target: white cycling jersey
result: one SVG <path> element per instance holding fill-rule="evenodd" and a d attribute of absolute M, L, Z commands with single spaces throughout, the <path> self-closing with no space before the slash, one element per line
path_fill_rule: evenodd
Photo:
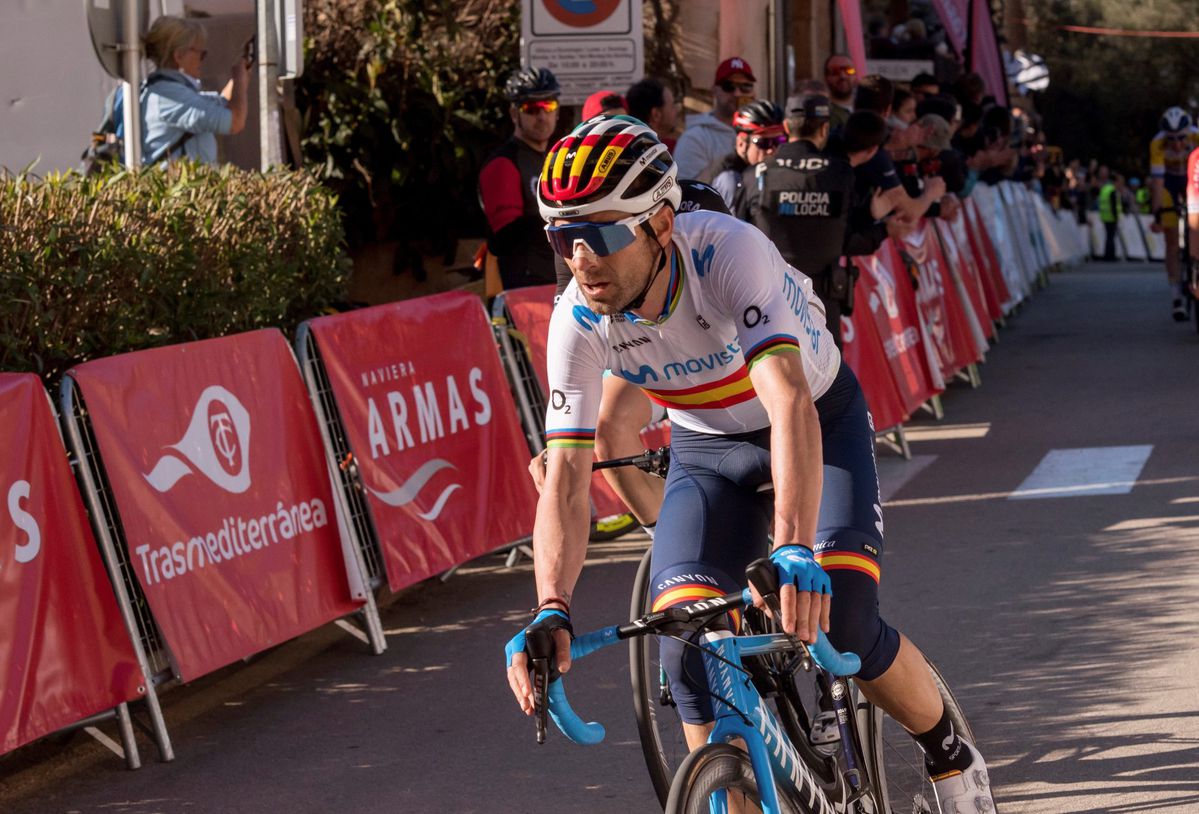
<path fill-rule="evenodd" d="M 673 251 L 666 308 L 653 323 L 631 314 L 602 317 L 592 311 L 573 280 L 552 312 L 548 346 L 548 378 L 551 390 L 546 420 L 547 445 L 559 447 L 592 447 L 605 369 L 641 387 L 651 400 L 667 408 L 672 424 L 698 432 L 725 435 L 762 429 L 770 424 L 768 416 L 752 387 L 748 371 L 757 361 L 777 353 L 798 351 L 813 400 L 828 390 L 839 368 L 840 355 L 826 326 L 823 307 L 813 292 L 811 280 L 785 262 L 769 239 L 755 227 L 724 214 L 703 211 L 677 215 L 674 222 Z"/>

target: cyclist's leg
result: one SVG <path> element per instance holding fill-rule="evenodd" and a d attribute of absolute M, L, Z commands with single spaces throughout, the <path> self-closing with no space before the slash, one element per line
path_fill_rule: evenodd
<path fill-rule="evenodd" d="M 742 589 L 746 565 L 768 552 L 769 498 L 754 491 L 758 484 L 769 482 L 769 430 L 754 434 L 756 438 L 711 436 L 686 431 L 676 425 L 672 429 L 671 462 L 652 554 L 651 608 L 656 611 Z M 705 740 L 714 714 L 701 652 L 676 640 L 661 640 L 661 659 L 691 747 Z M 749 480 L 739 483 L 721 472 L 736 476 L 747 475 Z"/>
<path fill-rule="evenodd" d="M 930 767 L 939 775 L 948 770 L 954 772 L 950 782 L 957 783 L 986 775 L 981 756 L 951 729 L 945 733 L 946 713 L 938 688 L 919 649 L 880 618 L 878 606 L 879 561 L 883 542 L 883 524 L 874 451 L 874 434 L 861 389 L 851 371 L 844 365 L 832 387 L 816 404 L 821 418 L 824 459 L 824 481 L 816 556 L 832 580 L 833 598 L 829 639 L 837 648 L 857 653 L 862 660 L 862 668 L 855 680 L 865 696 L 908 730 L 931 757 Z M 975 785 L 965 789 L 937 790 L 941 798 L 956 795 L 965 800 L 989 794 L 989 790 Z M 979 770 L 966 778 L 960 774 L 976 760 Z M 948 745 L 946 752 L 930 752 L 928 745 Z"/>
<path fill-rule="evenodd" d="M 618 376 L 610 375 L 604 379 L 602 400 L 596 430 L 596 455 L 602 460 L 637 455 L 645 451 L 639 431 L 652 420 L 653 405 L 638 387 Z M 663 486 L 660 479 L 630 466 L 604 470 L 604 476 L 609 484 L 643 526 L 652 526 L 656 523 L 663 494 Z"/>

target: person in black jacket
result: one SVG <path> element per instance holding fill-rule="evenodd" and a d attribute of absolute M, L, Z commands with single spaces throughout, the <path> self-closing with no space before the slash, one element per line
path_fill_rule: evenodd
<path fill-rule="evenodd" d="M 505 95 L 511 104 L 509 110 L 514 126 L 514 134 L 491 155 L 480 170 L 479 193 L 488 226 L 487 242 L 489 251 L 496 256 L 504 289 L 509 289 L 555 282 L 554 254 L 545 237 L 536 199 L 536 185 L 540 176 L 548 143 L 557 125 L 560 89 L 558 82 L 550 70 L 532 68 L 512 73 L 506 84 Z"/>
<path fill-rule="evenodd" d="M 815 291 L 825 306 L 826 322 L 839 348 L 841 343 L 840 315 L 852 311 L 855 274 L 845 257 L 873 253 L 889 233 L 882 220 L 888 208 L 878 190 L 866 195 L 856 192 L 854 167 L 871 160 L 886 136 L 886 123 L 875 113 L 862 110 L 851 115 L 837 140 L 830 146 L 830 104 L 828 98 L 816 95 L 805 98 L 802 109 L 789 115 L 786 124 L 790 140 L 758 168 L 755 186 L 747 195 L 750 218 L 775 244 L 786 261 L 812 279 Z"/>

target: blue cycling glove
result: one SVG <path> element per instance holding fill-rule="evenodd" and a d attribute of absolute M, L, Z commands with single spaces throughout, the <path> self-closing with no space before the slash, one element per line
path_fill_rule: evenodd
<path fill-rule="evenodd" d="M 777 568 L 780 587 L 789 584 L 795 586 L 798 591 L 832 595 L 831 582 L 827 574 L 815 560 L 813 552 L 805 546 L 792 544 L 781 546 L 772 551 L 770 558 Z"/>
<path fill-rule="evenodd" d="M 531 623 L 511 638 L 505 647 L 506 667 L 512 667 L 513 656 L 517 653 L 526 651 L 526 635 L 535 628 L 543 628 L 550 632 L 560 628 L 566 629 L 573 639 L 573 629 L 570 622 L 570 617 L 565 611 L 557 609 L 546 609 L 539 612 Z"/>

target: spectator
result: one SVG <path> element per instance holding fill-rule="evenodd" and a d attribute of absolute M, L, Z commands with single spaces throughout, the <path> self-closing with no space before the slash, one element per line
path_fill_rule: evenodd
<path fill-rule="evenodd" d="M 917 17 L 913 17 L 907 21 L 904 27 L 904 34 L 899 43 L 897 57 L 902 59 L 917 60 L 932 60 L 935 55 L 934 47 L 927 37 L 927 28 L 923 20 Z M 913 87 L 917 83 L 913 82 Z"/>
<path fill-rule="evenodd" d="M 581 113 L 581 117 L 584 122 L 599 115 L 615 115 L 628 112 L 626 100 L 616 90 L 604 89 L 591 94 L 584 102 Z"/>
<path fill-rule="evenodd" d="M 678 141 L 674 152 L 679 178 L 711 182 L 712 176 L 705 176 L 705 171 L 733 150 L 736 133 L 731 124 L 737 109 L 755 100 L 755 77 L 749 64 L 739 57 L 732 57 L 720 63 L 716 71 L 713 88 L 713 110 L 709 113 L 691 117 L 684 132 Z"/>
<path fill-rule="evenodd" d="M 787 98 L 783 108 L 788 117 L 794 112 L 802 112 L 805 100 L 810 96 L 815 95 L 827 97 L 829 93 L 827 85 L 823 81 L 816 79 L 805 79 L 799 83 L 795 93 Z"/>
<path fill-rule="evenodd" d="M 834 54 L 827 58 L 824 67 L 824 79 L 829 91 L 831 105 L 831 127 L 834 131 L 843 126 L 854 109 L 855 92 L 858 85 L 857 71 L 851 59 L 844 54 Z"/>
<path fill-rule="evenodd" d="M 885 18 L 881 16 L 875 16 L 870 19 L 867 28 L 869 55 L 871 59 L 889 59 L 895 56 L 895 42 L 888 30 L 888 26 Z"/>
<path fill-rule="evenodd" d="M 905 220 L 916 221 L 935 202 L 944 194 L 943 182 L 934 179 L 925 185 L 925 191 L 918 197 L 910 196 L 901 183 L 890 154 L 884 149 L 878 149 L 871 159 L 855 167 L 856 183 L 867 190 L 879 190 L 889 206 L 888 211 L 898 210 Z M 881 75 L 869 75 L 860 81 L 855 96 L 855 109 L 874 112 L 885 121 L 892 113 L 893 84 Z"/>
<path fill-rule="evenodd" d="M 954 95 L 963 106 L 970 104 L 981 106 L 986 93 L 986 85 L 981 75 L 975 72 L 971 72 L 964 75 L 959 79 L 954 88 Z"/>
<path fill-rule="evenodd" d="M 940 87 L 935 77 L 927 73 L 920 73 L 913 78 L 910 84 L 912 94 L 916 99 L 917 103 L 921 102 L 927 97 L 936 95 L 940 93 Z M 908 26 L 909 33 L 911 31 L 911 22 Z M 923 29 L 923 23 L 920 28 Z"/>
<path fill-rule="evenodd" d="M 1099 215 L 1105 230 L 1105 248 L 1103 260 L 1109 262 L 1117 261 L 1116 250 L 1116 242 L 1118 231 L 1118 222 L 1124 211 L 1122 199 L 1123 185 L 1123 177 L 1117 172 L 1113 178 L 1104 182 L 1099 192 Z"/>
<path fill-rule="evenodd" d="M 218 161 L 217 134 L 229 135 L 241 132 L 247 121 L 248 75 L 249 64 L 240 56 L 230 68 L 230 80 L 220 93 L 201 91 L 200 74 L 206 54 L 207 34 L 201 23 L 194 19 L 163 15 L 156 19 L 143 39 L 146 52 L 157 68 L 147 78 L 140 102 L 144 130 L 142 147 L 143 161 L 148 164 L 183 157 L 213 165 Z"/>
<path fill-rule="evenodd" d="M 951 127 L 943 118 L 935 114 L 928 114 L 917 121 L 916 125 L 921 130 L 921 141 L 915 146 L 922 179 L 938 177 L 944 181 L 946 193 L 928 211 L 929 217 L 941 217 L 951 220 L 956 216 L 959 206 L 958 194 L 965 189 L 967 177 L 966 166 L 960 155 L 951 148 Z"/>
<path fill-rule="evenodd" d="M 888 121 L 888 125 L 892 127 L 906 127 L 914 122 L 917 117 L 917 100 L 911 92 L 896 88 L 894 92 L 892 106 L 892 114 Z"/>
<path fill-rule="evenodd" d="M 925 96 L 918 104 L 916 110 L 916 117 L 921 118 L 927 115 L 937 115 L 950 125 L 952 134 L 961 123 L 961 117 L 960 106 L 952 96 L 939 94 Z"/>
<path fill-rule="evenodd" d="M 514 134 L 493 153 L 483 165 L 479 181 L 480 196 L 488 227 L 488 250 L 497 257 L 500 276 L 505 289 L 555 282 L 554 254 L 544 234 L 535 190 L 544 162 L 548 143 L 558 123 L 560 87 L 553 73 L 546 69 L 530 68 L 514 72 L 506 82 L 505 95 L 509 102 L 509 113 L 514 125 Z"/>
<path fill-rule="evenodd" d="M 871 209 L 871 198 L 855 196 L 854 162 L 863 163 L 877 150 L 886 129 L 876 115 L 867 113 L 854 113 L 841 133 L 839 145 L 850 142 L 852 149 L 827 149 L 830 135 L 830 99 L 815 94 L 806 98 L 802 109 L 787 116 L 788 142 L 762 164 L 746 195 L 748 218 L 776 244 L 785 261 L 812 278 L 814 290 L 824 305 L 827 324 L 837 346 L 841 346 L 840 316 L 853 310 L 854 268 L 843 260 L 845 255 L 871 254 L 888 234 Z"/>
<path fill-rule="evenodd" d="M 674 136 L 677 125 L 679 106 L 671 89 L 660 80 L 653 78 L 645 78 L 630 86 L 626 94 L 629 114 L 643 122 L 653 129 L 663 143 L 673 152 L 677 141 Z"/>
<path fill-rule="evenodd" d="M 734 117 L 733 123 L 736 133 L 734 151 L 723 158 L 710 170 L 714 179 L 712 186 L 720 193 L 726 204 L 736 217 L 745 219 L 745 187 L 754 185 L 754 168 L 768 158 L 787 139 L 783 124 L 784 117 L 782 109 L 772 102 L 758 100 L 740 108 Z"/>

